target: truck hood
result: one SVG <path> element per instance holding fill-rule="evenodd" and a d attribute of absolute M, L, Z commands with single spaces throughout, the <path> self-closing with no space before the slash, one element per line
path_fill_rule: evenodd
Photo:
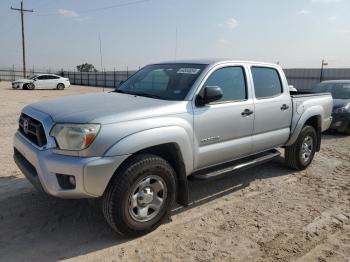
<path fill-rule="evenodd" d="M 187 112 L 187 107 L 188 101 L 170 101 L 117 93 L 112 92 L 110 93 L 105 93 L 78 95 L 65 97 L 52 100 L 48 100 L 35 103 L 28 106 L 34 109 L 50 115 L 54 122 L 69 123 L 97 123 L 106 124 L 165 115 L 183 113 Z"/>
<path fill-rule="evenodd" d="M 350 99 L 334 99 L 333 102 L 333 109 L 335 109 L 339 108 L 344 107 L 349 104 L 350 104 Z"/>

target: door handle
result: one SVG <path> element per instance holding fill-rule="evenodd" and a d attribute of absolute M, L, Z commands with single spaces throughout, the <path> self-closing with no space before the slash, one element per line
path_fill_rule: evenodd
<path fill-rule="evenodd" d="M 253 111 L 249 109 L 245 109 L 241 114 L 243 116 L 248 116 L 254 113 Z"/>
<path fill-rule="evenodd" d="M 288 105 L 284 104 L 283 104 L 280 109 L 283 111 L 287 110 L 289 107 Z"/>

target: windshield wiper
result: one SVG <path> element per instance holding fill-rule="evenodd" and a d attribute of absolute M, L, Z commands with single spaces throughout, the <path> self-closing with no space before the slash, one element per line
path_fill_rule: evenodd
<path fill-rule="evenodd" d="M 160 96 L 152 94 L 150 94 L 142 92 L 128 92 L 118 89 L 115 90 L 111 92 L 114 92 L 126 94 L 138 96 L 149 97 L 149 98 L 162 99 Z"/>
<path fill-rule="evenodd" d="M 138 96 L 149 97 L 149 98 L 162 99 L 161 97 L 157 95 L 151 94 L 140 92 L 130 92 L 132 93 L 128 93 L 130 94 Z"/>
<path fill-rule="evenodd" d="M 127 94 L 130 94 L 124 91 L 119 89 L 116 89 L 111 92 L 114 92 Z"/>

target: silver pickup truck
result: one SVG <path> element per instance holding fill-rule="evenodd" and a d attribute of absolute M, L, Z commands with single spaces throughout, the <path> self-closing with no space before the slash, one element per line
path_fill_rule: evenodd
<path fill-rule="evenodd" d="M 278 147 L 285 149 L 286 164 L 296 170 L 305 169 L 311 162 L 316 151 L 320 150 L 321 132 L 327 129 L 331 122 L 332 98 L 330 94 L 312 94 L 291 92 L 282 69 L 278 65 L 256 62 L 215 60 L 209 61 L 177 61 L 148 65 L 133 75 L 117 89 L 109 93 L 100 93 L 72 96 L 34 103 L 23 108 L 19 121 L 19 127 L 14 137 L 14 159 L 20 169 L 35 187 L 51 195 L 63 198 L 100 198 L 105 218 L 113 229 L 122 234 L 133 236 L 144 234 L 156 228 L 168 213 L 175 199 L 181 205 L 189 205 L 188 178 L 207 179 L 229 174 L 236 170 L 270 160 L 279 155 Z"/>

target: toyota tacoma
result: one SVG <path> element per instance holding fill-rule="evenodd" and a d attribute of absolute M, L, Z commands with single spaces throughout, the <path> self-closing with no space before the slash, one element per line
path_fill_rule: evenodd
<path fill-rule="evenodd" d="M 309 166 L 321 144 L 321 133 L 329 127 L 332 121 L 332 96 L 328 93 L 313 94 L 290 91 L 283 70 L 277 65 L 265 63 L 224 60 L 200 60 L 196 61 L 176 61 L 153 64 L 144 67 L 133 75 L 112 92 L 79 95 L 38 102 L 24 107 L 20 116 L 18 129 L 14 137 L 14 160 L 22 172 L 36 188 L 51 195 L 62 198 L 97 198 L 101 200 L 102 211 L 108 223 L 115 231 L 128 236 L 138 236 L 154 230 L 170 212 L 173 201 L 185 206 L 190 204 L 188 179 L 209 179 L 229 174 L 239 169 L 268 161 L 280 155 L 278 148 L 284 148 L 286 164 L 296 170 L 302 170 Z"/>

